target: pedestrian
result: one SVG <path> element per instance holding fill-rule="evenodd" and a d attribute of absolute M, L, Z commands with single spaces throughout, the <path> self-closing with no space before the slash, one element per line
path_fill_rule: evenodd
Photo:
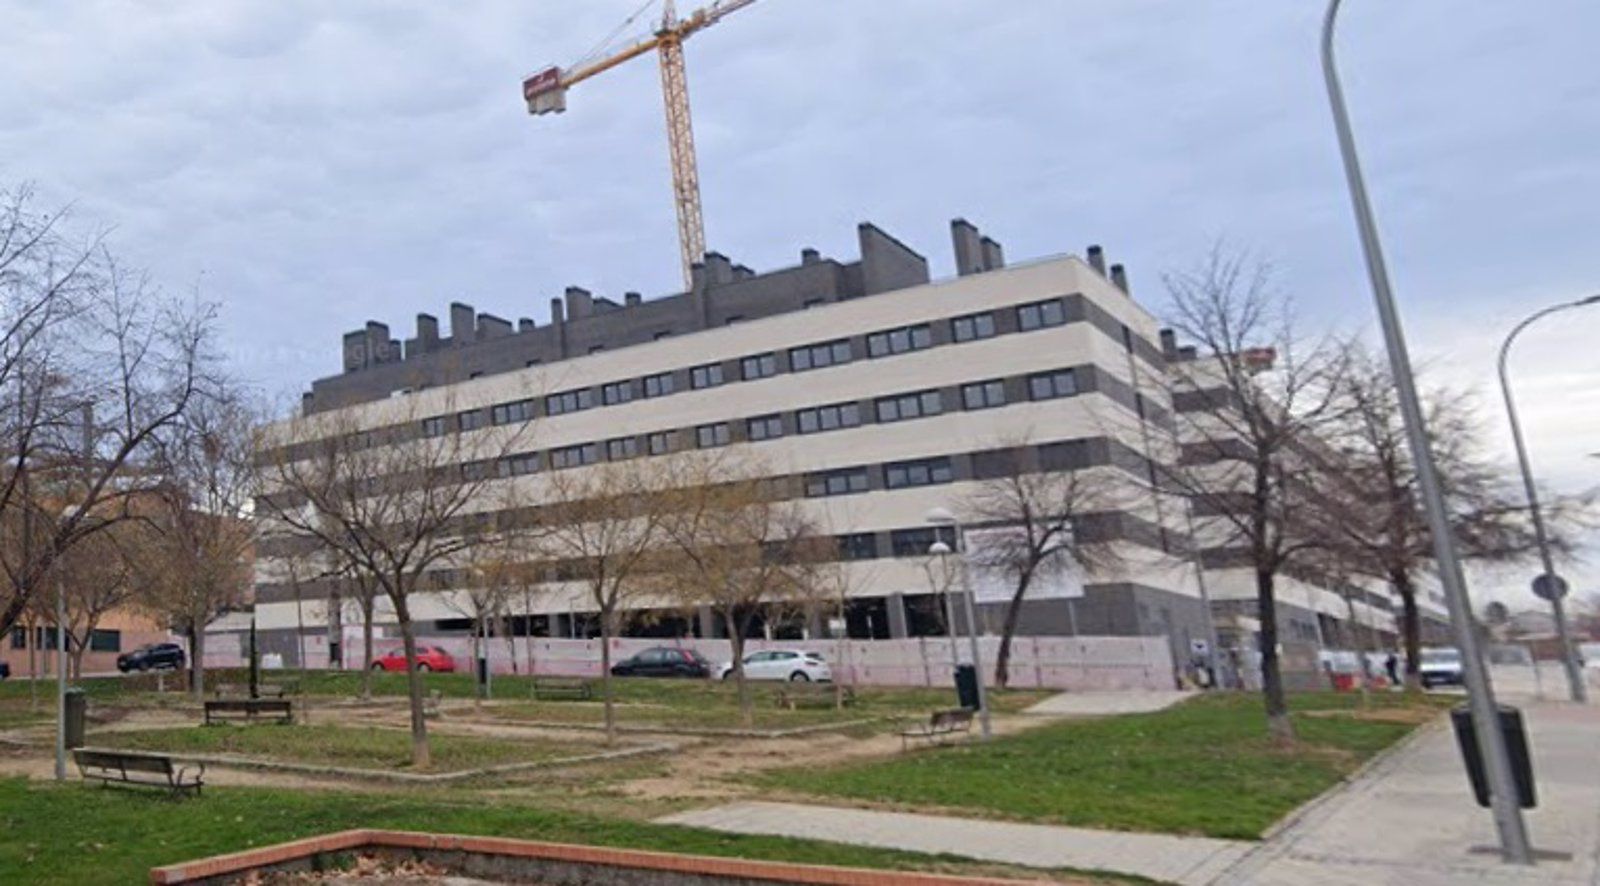
<path fill-rule="evenodd" d="M 1387 654 L 1385 661 L 1385 667 L 1391 685 L 1400 685 L 1400 680 L 1398 673 L 1398 660 L 1396 655 L 1392 651 Z"/>

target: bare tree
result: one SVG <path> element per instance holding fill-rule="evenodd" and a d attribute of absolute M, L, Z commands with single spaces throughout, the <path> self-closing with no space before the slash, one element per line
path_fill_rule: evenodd
<path fill-rule="evenodd" d="M 544 481 L 543 525 L 538 545 L 545 561 L 553 566 L 557 578 L 576 582 L 599 615 L 602 642 L 601 661 L 605 729 L 608 742 L 616 738 L 610 648 L 621 626 L 619 617 L 628 600 L 646 591 L 655 545 L 662 540 L 662 525 L 666 507 L 665 473 L 658 467 L 639 459 L 554 471 Z"/>
<path fill-rule="evenodd" d="M 61 213 L 38 212 L 31 190 L 0 191 L 0 405 L 0 445 L 9 460 L 0 474 L 0 529 L 10 537 L 0 544 L 0 632 L 9 631 L 47 587 L 46 577 L 65 552 L 86 538 L 133 515 L 135 502 L 152 493 L 159 478 L 145 467 L 211 382 L 212 311 L 209 307 L 164 297 L 141 275 L 119 265 L 98 236 L 73 240 Z"/>
<path fill-rule="evenodd" d="M 736 683 L 741 716 L 746 726 L 753 725 L 753 710 L 743 662 L 745 642 L 757 619 L 809 614 L 812 564 L 833 559 L 832 538 L 823 538 L 782 484 L 767 480 L 758 463 L 737 461 L 730 457 L 702 456 L 679 459 L 670 509 L 662 524 L 668 550 L 659 574 L 671 596 L 686 606 L 708 605 L 724 626 L 731 646 L 733 679 Z"/>
<path fill-rule="evenodd" d="M 1421 618 L 1417 600 L 1417 578 L 1434 570 L 1433 539 L 1422 508 L 1420 491 L 1389 366 L 1366 352 L 1355 349 L 1340 389 L 1344 403 L 1340 421 L 1327 432 L 1341 451 L 1341 466 L 1316 503 L 1330 532 L 1329 543 L 1347 571 L 1387 582 L 1402 603 L 1400 626 L 1406 662 L 1406 685 L 1420 691 Z M 1509 562 L 1530 557 L 1535 551 L 1534 535 L 1519 491 L 1505 483 L 1506 472 L 1484 454 L 1484 427 L 1469 395 L 1436 387 L 1424 391 L 1424 406 L 1429 442 L 1461 555 L 1482 562 Z M 1583 524 L 1586 500 L 1551 498 L 1549 522 L 1556 547 L 1570 554 L 1573 528 Z"/>
<path fill-rule="evenodd" d="M 359 416 L 353 411 L 288 419 L 274 428 L 266 447 L 267 492 L 257 500 L 265 519 L 313 539 L 354 572 L 372 580 L 393 605 L 407 663 L 413 766 L 423 770 L 431 766 L 423 699 L 423 681 L 416 667 L 417 641 L 409 602 L 419 590 L 429 589 L 429 571 L 448 566 L 476 543 L 488 518 L 471 510 L 481 500 L 499 465 L 518 443 L 520 434 L 512 428 L 489 429 L 485 434 L 463 431 L 457 422 L 448 428 L 424 422 L 414 398 L 384 417 L 392 421 L 376 431 L 358 423 Z"/>
<path fill-rule="evenodd" d="M 1011 587 L 995 667 L 995 682 L 1002 688 L 1008 684 L 1012 645 L 1025 599 L 1041 576 L 1058 576 L 1068 571 L 1103 569 L 1121 561 L 1112 546 L 1096 542 L 1091 522 L 1099 513 L 1117 507 L 1118 489 L 1105 473 L 1092 469 L 1043 470 L 1037 462 L 1034 448 L 1021 444 L 1004 447 L 1004 472 L 979 484 L 961 505 L 968 526 L 980 529 L 968 535 L 970 545 L 975 535 L 984 541 L 972 545 L 969 556 L 974 566 L 1004 578 Z"/>
<path fill-rule="evenodd" d="M 196 700 L 204 696 L 205 627 L 218 615 L 245 603 L 251 586 L 250 555 L 256 539 L 255 523 L 247 517 L 258 479 L 253 461 L 256 444 L 256 416 L 241 400 L 207 398 L 194 403 L 153 461 L 151 469 L 161 480 L 157 492 L 140 503 L 141 523 L 153 531 L 141 533 L 142 542 L 133 558 L 147 607 L 163 616 L 190 638 L 190 688 Z"/>
<path fill-rule="evenodd" d="M 1317 433 L 1336 417 L 1338 384 L 1343 372 L 1344 349 L 1331 339 L 1309 344 L 1296 338 L 1289 304 L 1272 287 L 1269 268 L 1218 248 L 1195 270 L 1165 276 L 1172 306 L 1172 324 L 1180 338 L 1195 342 L 1201 354 L 1169 365 L 1175 383 L 1181 453 L 1177 464 L 1160 469 L 1171 488 L 1186 497 L 1203 520 L 1200 529 L 1208 566 L 1243 566 L 1253 572 L 1264 699 L 1270 736 L 1282 744 L 1295 740 L 1286 704 L 1279 655 L 1276 585 L 1278 577 L 1318 547 L 1325 534 L 1300 505 L 1318 484 Z"/>
<path fill-rule="evenodd" d="M 133 602 L 138 592 L 135 565 L 126 547 L 144 543 L 145 526 L 131 522 L 126 522 L 118 526 L 95 534 L 70 548 L 57 562 L 55 577 L 65 598 L 66 622 L 72 673 L 75 678 L 82 678 L 83 659 L 90 646 L 92 637 L 106 615 Z"/>

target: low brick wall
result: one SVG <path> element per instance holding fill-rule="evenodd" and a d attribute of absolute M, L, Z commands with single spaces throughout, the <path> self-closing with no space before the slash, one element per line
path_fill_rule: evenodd
<path fill-rule="evenodd" d="M 806 865 L 596 847 L 499 838 L 372 830 L 352 830 L 151 869 L 153 884 L 224 884 L 242 882 L 254 873 L 316 870 L 337 862 L 340 856 L 361 851 L 401 859 L 415 858 L 439 865 L 457 874 L 481 878 L 582 886 L 758 886 L 762 884 L 809 884 L 823 886 L 1017 886 L 1018 881 Z"/>

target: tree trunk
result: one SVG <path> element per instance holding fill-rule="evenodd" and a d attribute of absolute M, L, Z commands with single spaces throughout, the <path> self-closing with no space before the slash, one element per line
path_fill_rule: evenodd
<path fill-rule="evenodd" d="M 424 683 L 416 661 L 417 649 L 413 627 L 404 598 L 395 599 L 396 616 L 401 630 L 407 669 L 412 755 L 412 768 L 419 771 L 431 769 L 431 756 L 424 713 Z"/>
<path fill-rule="evenodd" d="M 39 707 L 39 695 L 38 691 L 39 683 L 38 655 L 39 637 L 37 622 L 30 619 L 27 623 L 27 645 L 29 653 L 30 697 L 30 710 L 36 712 Z"/>
<path fill-rule="evenodd" d="M 363 661 L 360 697 L 362 701 L 370 701 L 372 697 L 372 680 L 374 655 L 373 644 L 373 623 L 375 600 L 369 597 L 362 602 L 363 628 Z"/>
<path fill-rule="evenodd" d="M 1003 624 L 1001 639 L 997 654 L 995 669 L 995 683 L 999 689 L 1007 688 L 1009 676 L 1009 662 L 1014 635 L 1019 621 L 1021 603 L 1031 584 L 1031 575 L 1024 575 L 1019 578 L 1018 585 L 1009 603 Z"/>
<path fill-rule="evenodd" d="M 531 678 L 534 674 L 534 659 L 533 650 L 534 636 L 531 603 L 531 596 L 525 588 L 524 592 L 526 636 L 526 673 Z"/>
<path fill-rule="evenodd" d="M 1407 691 L 1421 692 L 1420 673 L 1420 617 L 1416 599 L 1416 591 L 1408 571 L 1404 568 L 1390 570 L 1390 582 L 1402 601 L 1402 622 L 1401 627 L 1404 650 L 1405 667 L 1404 680 Z"/>
<path fill-rule="evenodd" d="M 614 630 L 612 612 L 603 607 L 600 613 L 602 646 L 601 660 L 605 739 L 608 745 L 615 742 L 615 728 L 611 666 L 610 645 Z"/>
<path fill-rule="evenodd" d="M 743 662 L 745 643 L 746 626 L 739 621 L 731 610 L 724 610 L 724 622 L 729 634 L 730 647 L 737 699 L 740 711 L 741 722 L 745 728 L 753 728 L 754 724 L 753 710 Z"/>
<path fill-rule="evenodd" d="M 204 649 L 205 637 L 203 628 L 198 629 L 192 626 L 189 629 L 191 644 L 190 675 L 191 687 L 194 700 L 198 702 L 203 700 L 204 694 Z"/>
<path fill-rule="evenodd" d="M 1297 737 L 1287 707 L 1278 652 L 1278 636 L 1275 599 L 1275 576 L 1272 571 L 1257 569 L 1256 576 L 1258 611 L 1260 622 L 1260 647 L 1264 705 L 1267 717 L 1269 737 L 1279 746 L 1292 745 Z"/>

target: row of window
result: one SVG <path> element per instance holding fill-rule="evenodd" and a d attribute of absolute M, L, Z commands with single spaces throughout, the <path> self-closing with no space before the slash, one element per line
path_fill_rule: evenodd
<path fill-rule="evenodd" d="M 890 463 L 881 466 L 884 488 L 892 490 L 950 483 L 955 479 L 953 464 L 949 457 L 934 458 Z M 805 476 L 804 490 L 807 497 L 829 497 L 868 492 L 871 487 L 868 467 L 862 466 L 816 473 Z"/>
<path fill-rule="evenodd" d="M 89 641 L 89 652 L 120 652 L 122 647 L 120 630 L 95 629 L 90 632 Z M 54 627 L 38 626 L 33 629 L 35 636 L 34 649 L 55 651 L 57 635 Z M 29 631 L 27 627 L 17 626 L 11 630 L 10 645 L 13 650 L 28 649 Z"/>
<path fill-rule="evenodd" d="M 635 391 L 632 380 L 621 380 L 600 385 L 597 405 L 594 386 L 549 394 L 544 399 L 544 413 L 553 416 L 632 401 Z M 924 323 L 871 333 L 865 338 L 868 358 L 891 356 L 929 348 L 934 344 L 932 325 Z M 855 357 L 849 338 L 790 348 L 788 352 L 790 372 L 800 372 L 850 363 Z M 1066 324 L 1067 316 L 1064 299 L 1054 298 L 1015 307 L 1017 329 L 1027 331 Z M 997 334 L 995 312 L 987 311 L 950 319 L 950 339 L 957 343 L 989 338 Z M 437 437 L 452 430 L 473 431 L 485 425 L 483 410 L 469 410 L 453 416 L 439 416 L 422 419 L 423 436 Z M 488 422 L 494 425 L 521 423 L 535 419 L 534 400 L 525 399 L 491 406 L 488 412 Z M 777 354 L 768 352 L 739 359 L 740 380 L 753 381 L 778 374 Z M 689 368 L 690 389 L 702 389 L 719 386 L 727 381 L 723 363 L 711 363 Z M 640 392 L 645 399 L 663 396 L 676 392 L 673 372 L 663 372 L 640 378 Z"/>

